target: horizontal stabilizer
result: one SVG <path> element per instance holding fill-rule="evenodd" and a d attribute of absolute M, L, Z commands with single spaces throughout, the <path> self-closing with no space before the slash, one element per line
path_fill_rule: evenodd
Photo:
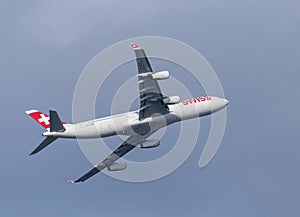
<path fill-rule="evenodd" d="M 49 137 L 49 136 L 44 139 L 46 140 L 42 140 L 44 141 L 34 150 L 29 154 L 31 155 L 35 154 L 37 153 L 46 147 L 58 138 L 54 137 Z"/>
<path fill-rule="evenodd" d="M 51 111 L 49 111 L 50 117 L 50 132 L 61 132 L 65 131 L 65 128 L 62 123 L 56 111 L 49 110 Z"/>

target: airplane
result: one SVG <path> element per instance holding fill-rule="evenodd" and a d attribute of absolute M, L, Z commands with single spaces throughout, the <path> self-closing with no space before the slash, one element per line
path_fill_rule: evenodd
<path fill-rule="evenodd" d="M 86 174 L 75 180 L 67 180 L 71 183 L 83 182 L 106 168 L 110 171 L 120 171 L 127 168 L 127 164 L 116 161 L 136 147 L 145 148 L 154 148 L 160 145 L 159 139 L 146 139 L 160 129 L 174 123 L 211 114 L 220 110 L 227 106 L 228 100 L 219 97 L 209 96 L 196 97 L 191 99 L 181 100 L 179 96 L 167 96 L 163 95 L 158 84 L 159 80 L 169 79 L 170 75 L 168 71 L 153 72 L 152 68 L 144 50 L 137 45 L 133 43 L 131 45 L 135 54 L 138 71 L 137 77 L 139 89 L 139 94 L 140 106 L 138 110 L 83 122 L 72 124 L 62 121 L 56 111 L 50 110 L 48 115 L 36 110 L 30 110 L 25 113 L 27 114 L 47 130 L 41 134 L 46 137 L 39 146 L 29 154 L 32 155 L 37 153 L 59 138 L 74 138 L 82 139 L 106 137 L 117 135 L 124 135 L 128 137 L 121 145 L 99 164 L 95 166 Z"/>

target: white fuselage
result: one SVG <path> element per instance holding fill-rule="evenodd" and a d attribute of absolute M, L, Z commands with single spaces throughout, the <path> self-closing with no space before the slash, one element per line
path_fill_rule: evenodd
<path fill-rule="evenodd" d="M 168 105 L 169 113 L 163 115 L 157 114 L 139 121 L 139 110 L 111 116 L 73 124 L 67 124 L 63 126 L 67 129 L 63 132 L 44 132 L 43 136 L 51 136 L 65 138 L 95 138 L 112 136 L 118 134 L 131 136 L 144 133 L 146 135 L 156 131 L 161 128 L 176 122 L 204 116 L 220 110 L 225 107 L 229 102 L 225 99 L 214 97 L 199 97 L 187 100 L 184 100 L 177 104 L 172 104 Z"/>

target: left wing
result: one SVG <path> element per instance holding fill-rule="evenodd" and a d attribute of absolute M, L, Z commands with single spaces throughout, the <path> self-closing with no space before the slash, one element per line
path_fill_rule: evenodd
<path fill-rule="evenodd" d="M 138 70 L 138 80 L 140 100 L 139 119 L 141 120 L 145 118 L 150 117 L 156 113 L 162 115 L 168 113 L 168 108 L 161 102 L 164 97 L 161 92 L 160 88 L 156 79 L 153 79 L 153 71 L 149 61 L 144 50 L 135 44 L 131 43 L 135 53 Z"/>
<path fill-rule="evenodd" d="M 131 136 L 125 141 L 112 153 L 98 165 L 96 166 L 87 173 L 78 179 L 76 180 L 69 180 L 69 182 L 74 183 L 83 182 L 99 172 L 107 167 L 108 167 L 114 163 L 117 160 L 129 152 L 133 149 L 141 142 L 145 139 L 139 136 Z"/>

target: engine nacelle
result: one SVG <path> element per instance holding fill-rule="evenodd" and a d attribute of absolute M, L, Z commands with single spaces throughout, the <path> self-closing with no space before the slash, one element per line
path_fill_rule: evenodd
<path fill-rule="evenodd" d="M 113 163 L 107 167 L 109 171 L 118 171 L 125 170 L 127 168 L 127 164 L 125 163 L 121 163 L 115 162 Z"/>
<path fill-rule="evenodd" d="M 157 80 L 161 80 L 168 79 L 170 76 L 168 71 L 159 71 L 161 72 L 157 72 L 152 74 L 151 73 L 152 79 Z"/>
<path fill-rule="evenodd" d="M 156 147 L 160 145 L 160 141 L 156 139 L 154 140 L 146 140 L 142 143 L 140 145 L 141 148 L 152 148 Z"/>
<path fill-rule="evenodd" d="M 180 102 L 180 100 L 181 100 L 179 96 L 169 96 L 171 97 L 167 97 L 162 99 L 164 104 L 176 104 Z"/>

